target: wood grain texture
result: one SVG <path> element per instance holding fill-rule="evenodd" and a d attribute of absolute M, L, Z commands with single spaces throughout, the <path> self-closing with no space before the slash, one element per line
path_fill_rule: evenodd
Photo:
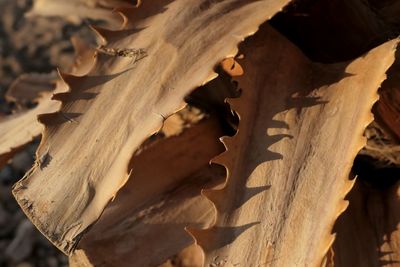
<path fill-rule="evenodd" d="M 229 173 L 224 187 L 203 192 L 214 204 L 218 214 L 214 226 L 206 230 L 190 230 L 206 254 L 205 266 L 315 266 L 320 265 L 334 238 L 331 233 L 334 222 L 348 204 L 343 199 L 354 183 L 348 179 L 354 157 L 366 142 L 362 132 L 372 120 L 371 109 L 378 97 L 377 90 L 385 77 L 385 73 L 394 60 L 398 40 L 388 42 L 353 61 L 341 64 L 327 65 L 313 63 L 303 55 L 301 51 L 278 33 L 266 26 L 255 35 L 245 42 L 240 52 L 244 54 L 244 59 L 237 60 L 244 70 L 244 75 L 235 78 L 243 92 L 240 98 L 229 101 L 232 108 L 240 117 L 238 133 L 234 137 L 222 139 L 227 150 L 213 161 L 224 165 Z"/>
<path fill-rule="evenodd" d="M 257 31 L 259 25 L 270 18 L 287 4 L 290 0 L 262 0 L 258 1 L 248 0 L 215 1 L 203 0 L 165 0 L 156 2 L 146 1 L 134 12 L 152 15 L 148 17 L 140 17 L 130 23 L 133 28 L 115 32 L 99 30 L 104 36 L 108 47 L 122 49 L 130 48 L 145 49 L 148 56 L 134 64 L 131 58 L 116 57 L 98 53 L 96 66 L 84 77 L 77 77 L 63 73 L 62 78 L 71 88 L 70 92 L 54 96 L 63 103 L 58 113 L 41 115 L 39 120 L 47 126 L 37 153 L 38 158 L 46 158 L 45 164 L 33 168 L 14 188 L 14 195 L 26 214 L 44 235 L 66 254 L 72 253 L 79 240 L 89 227 L 99 218 L 105 207 L 129 178 L 129 161 L 145 139 L 160 129 L 164 119 L 181 108 L 183 99 L 190 91 L 216 77 L 213 68 L 225 58 L 237 54 L 237 44 L 247 36 Z"/>
<path fill-rule="evenodd" d="M 122 188 L 114 201 L 108 205 L 100 219 L 82 239 L 70 260 L 79 266 L 108 266 L 112 267 L 157 266 L 179 253 L 194 242 L 188 233 L 183 230 L 186 226 L 209 227 L 214 217 L 214 212 L 207 200 L 201 197 L 200 192 L 203 187 L 215 185 L 223 181 L 224 171 L 220 166 L 209 167 L 209 159 L 217 155 L 223 151 L 223 146 L 218 139 L 222 132 L 216 119 L 210 118 L 198 123 L 183 131 L 181 135 L 168 138 L 157 142 L 146 148 L 132 159 L 133 171 L 126 185 Z M 202 260 L 201 248 L 199 252 Z"/>

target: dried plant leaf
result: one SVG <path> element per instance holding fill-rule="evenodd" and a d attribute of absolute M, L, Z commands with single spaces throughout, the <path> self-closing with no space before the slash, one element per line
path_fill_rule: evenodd
<path fill-rule="evenodd" d="M 23 74 L 18 77 L 10 86 L 5 95 L 6 100 L 10 102 L 14 102 L 22 106 L 28 103 L 33 102 L 38 102 L 40 95 L 44 92 L 48 92 L 53 91 L 55 86 L 54 84 L 57 77 L 56 72 L 43 74 L 37 73 L 33 73 Z"/>
<path fill-rule="evenodd" d="M 41 134 L 43 130 L 43 126 L 38 122 L 37 117 L 39 114 L 55 112 L 61 107 L 59 102 L 51 100 L 53 93 L 60 93 L 68 90 L 66 84 L 59 80 L 55 79 L 54 74 L 25 74 L 16 79 L 7 92 L 6 97 L 9 101 L 15 102 L 19 105 L 23 105 L 27 102 L 37 103 L 37 106 L 29 110 L 22 110 L 12 115 L 4 117 L 0 119 L 0 167 L 4 165 L 14 154 L 19 149 L 24 145 L 30 142 Z M 75 49 L 75 61 L 73 65 L 68 68 L 76 75 L 84 75 L 93 66 L 95 49 L 91 48 L 76 38 L 71 39 Z"/>
<path fill-rule="evenodd" d="M 61 110 L 57 113 L 41 115 L 40 119 L 47 126 L 37 153 L 38 163 L 14 188 L 14 195 L 24 211 L 41 232 L 45 235 L 61 250 L 68 254 L 72 252 L 83 234 L 91 224 L 97 220 L 105 207 L 127 180 L 130 172 L 128 165 L 133 154 L 147 137 L 160 129 L 164 119 L 181 108 L 182 100 L 190 91 L 216 77 L 213 68 L 226 57 L 233 56 L 237 51 L 237 45 L 243 38 L 256 32 L 260 24 L 282 9 L 288 0 L 271 1 L 267 0 L 256 1 L 248 0 L 220 1 L 212 2 L 205 0 L 167 0 L 158 2 L 161 13 L 134 22 L 135 28 L 118 32 L 99 30 L 108 42 L 106 47 L 123 50 L 129 48 L 144 49 L 148 56 L 135 63 L 132 58 L 113 56 L 102 53 L 98 53 L 98 62 L 87 76 L 79 77 L 63 74 L 63 78 L 72 90 L 67 93 L 55 95 L 55 99 L 63 101 Z M 135 11 L 146 13 L 147 9 L 154 10 L 154 2 L 146 1 Z"/>
<path fill-rule="evenodd" d="M 399 226 L 400 218 L 400 189 L 398 183 L 387 188 L 381 188 L 358 180 L 349 194 L 348 198 L 350 205 L 346 211 L 338 220 L 335 226 L 335 231 L 337 234 L 331 253 L 333 260 L 329 266 L 398 266 L 400 262 L 400 230 Z M 375 177 L 378 179 L 382 177 Z"/>
<path fill-rule="evenodd" d="M 107 207 L 99 220 L 83 238 L 79 244 L 78 249 L 71 260 L 79 266 L 86 262 L 87 266 L 98 266 L 102 264 L 106 266 L 157 266 L 193 243 L 193 239 L 184 230 L 185 225 L 200 226 L 209 226 L 213 219 L 213 213 L 212 209 L 206 200 L 200 196 L 201 188 L 208 184 L 212 185 L 222 181 L 224 171 L 219 168 L 211 168 L 208 163 L 209 159 L 223 151 L 223 147 L 217 138 L 223 134 L 216 119 L 207 119 L 185 130 L 181 135 L 161 140 L 150 146 L 132 159 L 133 169 L 130 179 L 120 191 L 115 200 Z"/>
<path fill-rule="evenodd" d="M 132 1 L 124 0 L 113 0 L 109 1 L 101 0 L 70 0 L 66 1 L 62 0 L 34 0 L 33 7 L 26 15 L 29 17 L 39 16 L 62 17 L 73 23 L 80 24 L 83 20 L 88 19 L 103 21 L 110 27 L 118 28 L 124 20 L 117 14 L 110 11 L 115 8 L 120 7 L 127 7 L 132 6 Z"/>
<path fill-rule="evenodd" d="M 43 127 L 37 120 L 38 113 L 39 114 L 56 111 L 60 106 L 60 103 L 51 100 L 52 93 L 48 92 L 49 93 L 44 93 L 40 99 L 38 99 L 38 105 L 34 108 L 30 110 L 20 112 L 16 114 L 10 115 L 0 120 L 0 167 L 2 167 L 22 146 L 28 143 L 41 134 Z M 47 84 L 43 90 L 47 90 Z"/>
<path fill-rule="evenodd" d="M 347 204 L 343 199 L 352 186 L 352 181 L 348 180 L 350 169 L 355 156 L 365 143 L 365 139 L 362 135 L 366 126 L 372 119 L 371 108 L 377 97 L 377 91 L 385 76 L 385 72 L 393 62 L 397 40 L 388 42 L 360 58 L 348 63 L 331 65 L 313 64 L 293 44 L 268 27 L 266 27 L 245 43 L 243 48 L 244 60 L 237 59 L 244 70 L 244 75 L 237 78 L 243 95 L 239 98 L 231 100 L 230 104 L 240 117 L 238 133 L 234 137 L 222 139 L 228 150 L 215 159 L 215 163 L 223 164 L 227 168 L 228 176 L 225 186 L 214 190 L 207 190 L 203 193 L 213 202 L 217 211 L 217 218 L 213 228 L 202 230 L 190 230 L 206 254 L 205 266 L 234 266 L 238 264 L 248 266 L 318 266 L 333 241 L 331 230 L 338 215 L 345 209 Z"/>

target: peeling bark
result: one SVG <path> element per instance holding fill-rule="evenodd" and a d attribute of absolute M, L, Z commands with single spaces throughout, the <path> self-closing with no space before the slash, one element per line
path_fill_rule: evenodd
<path fill-rule="evenodd" d="M 218 264 L 256 266 L 262 265 L 275 266 L 319 266 L 335 238 L 331 233 L 334 222 L 348 204 L 343 199 L 354 183 L 348 178 L 353 161 L 358 152 L 365 144 L 364 129 L 373 119 L 371 109 L 378 97 L 377 91 L 386 76 L 385 72 L 393 63 L 398 40 L 388 42 L 353 61 L 340 64 L 316 64 L 305 57 L 300 50 L 278 33 L 266 26 L 255 35 L 245 42 L 240 52 L 244 54 L 244 59 L 237 60 L 244 70 L 244 75 L 235 78 L 243 92 L 241 97 L 229 101 L 233 110 L 238 113 L 240 119 L 238 132 L 233 138 L 227 137 L 222 140 L 228 150 L 212 161 L 226 167 L 228 174 L 225 186 L 203 192 L 213 203 L 217 212 L 215 226 L 205 230 L 191 229 L 193 235 L 206 254 L 205 266 L 218 266 Z"/>
<path fill-rule="evenodd" d="M 107 204 L 127 180 L 130 172 L 128 165 L 132 156 L 146 138 L 160 129 L 164 119 L 182 108 L 183 98 L 197 87 L 216 77 L 213 68 L 225 58 L 237 54 L 237 44 L 247 36 L 256 32 L 260 24 L 270 18 L 287 4 L 289 0 L 272 1 L 268 0 L 255 1 L 247 0 L 223 1 L 193 0 L 159 1 L 156 7 L 152 1 L 146 1 L 134 12 L 152 15 L 151 17 L 138 17 L 129 24 L 135 28 L 115 32 L 98 29 L 107 42 L 106 46 L 115 49 L 125 49 L 129 48 L 144 49 L 148 56 L 135 63 L 132 58 L 106 55 L 102 53 L 97 54 L 97 63 L 85 77 L 78 77 L 62 73 L 62 78 L 70 87 L 70 92 L 54 95 L 55 99 L 62 101 L 62 108 L 56 113 L 40 115 L 40 120 L 46 127 L 37 155 L 37 159 L 46 158 L 45 164 L 38 164 L 15 186 L 13 193 L 26 214 L 44 235 L 66 254 L 72 253 L 80 238 L 99 217 Z M 159 12 L 153 15 L 155 10 Z"/>

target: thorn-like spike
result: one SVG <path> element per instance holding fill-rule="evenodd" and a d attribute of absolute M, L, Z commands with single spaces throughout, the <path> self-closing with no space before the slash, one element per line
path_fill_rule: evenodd
<path fill-rule="evenodd" d="M 137 23 L 145 19 L 155 15 L 160 14 L 164 12 L 168 4 L 174 1 L 172 0 L 154 0 L 150 1 L 137 1 L 136 6 L 126 7 L 127 6 L 121 7 L 115 10 L 123 14 L 121 15 L 126 18 L 126 23 L 124 24 L 124 28 L 128 28 L 135 27 Z M 140 10 L 136 9 L 140 8 Z"/>
<path fill-rule="evenodd" d="M 357 181 L 357 177 L 353 178 L 355 179 L 347 179 L 349 180 L 345 181 L 344 194 L 347 195 L 354 186 L 356 181 Z"/>
<path fill-rule="evenodd" d="M 102 44 L 105 45 L 110 41 L 110 39 L 115 31 L 114 31 L 107 29 L 94 25 L 89 25 L 90 29 L 92 29 L 95 33 L 100 39 Z"/>
<path fill-rule="evenodd" d="M 209 82 L 213 80 L 219 76 L 219 74 L 214 71 L 212 71 L 200 86 L 203 86 Z"/>
<path fill-rule="evenodd" d="M 346 210 L 349 205 L 349 201 L 347 200 L 344 200 L 340 201 L 340 202 L 337 208 L 337 213 L 339 217 L 345 210 Z"/>
<path fill-rule="evenodd" d="M 188 227 L 185 230 L 195 239 L 196 243 L 202 248 L 204 252 L 212 251 L 218 248 L 224 247 L 230 244 L 236 240 L 238 236 L 239 236 L 249 229 L 260 224 L 260 222 L 252 222 L 243 225 L 237 226 L 226 226 L 222 227 L 216 226 L 206 229 L 199 229 Z M 215 239 L 217 235 L 223 236 L 223 239 Z"/>
<path fill-rule="evenodd" d="M 222 201 L 221 196 L 223 196 L 223 194 L 224 188 L 220 189 L 203 189 L 201 192 L 201 194 L 211 201 L 213 204 L 217 212 L 218 213 L 221 209 L 221 203 L 222 205 L 221 199 Z"/>
<path fill-rule="evenodd" d="M 216 156 L 210 160 L 210 163 L 217 164 L 222 165 L 220 166 L 225 166 L 227 154 L 227 151 L 225 151 L 220 154 Z"/>
<path fill-rule="evenodd" d="M 113 10 L 113 12 L 118 12 L 119 14 L 123 19 L 125 24 L 124 23 L 124 27 L 129 23 L 130 17 L 134 11 L 135 12 L 136 12 L 139 4 L 135 5 L 137 6 L 127 7 L 118 7 Z"/>
<path fill-rule="evenodd" d="M 66 92 L 62 92 L 64 93 L 59 93 L 53 94 L 51 98 L 52 100 L 63 101 L 67 98 L 70 93 Z"/>
<path fill-rule="evenodd" d="M 58 112 L 53 112 L 55 113 L 46 113 L 37 115 L 37 119 L 41 124 L 45 125 L 49 125 L 51 121 L 53 121 L 55 117 L 56 117 Z"/>
<path fill-rule="evenodd" d="M 224 136 L 220 138 L 220 140 L 224 145 L 226 149 L 227 150 L 233 143 L 235 139 L 235 136 L 231 137 L 232 136 Z"/>
<path fill-rule="evenodd" d="M 66 102 L 78 100 L 87 100 L 94 99 L 98 94 L 99 93 L 85 92 L 76 92 L 75 90 L 75 93 L 66 92 L 58 93 L 54 94 L 51 99 L 54 100 L 60 101 L 64 103 Z"/>
<path fill-rule="evenodd" d="M 62 111 L 56 111 L 58 112 L 51 113 L 39 114 L 37 117 L 38 121 L 42 124 L 46 126 L 50 126 L 60 124 L 67 122 L 73 123 L 71 122 L 77 123 L 77 122 L 76 118 L 80 116 L 82 114 L 78 113 L 65 113 Z"/>
<path fill-rule="evenodd" d="M 374 121 L 374 114 L 371 112 L 370 111 L 367 115 L 366 119 L 366 123 L 367 123 L 365 127 L 367 127 L 370 123 Z M 379 98 L 379 96 L 377 94 L 378 98 L 377 96 L 374 100 L 375 103 Z"/>
<path fill-rule="evenodd" d="M 118 30 L 111 30 L 96 26 L 92 25 L 91 24 L 91 28 L 101 40 L 101 44 L 104 45 L 104 46 L 117 41 L 121 39 L 125 38 L 129 36 L 132 41 L 134 38 L 134 34 L 139 32 L 143 29 L 141 28 L 124 29 Z"/>
<path fill-rule="evenodd" d="M 205 243 L 204 242 L 206 238 L 204 238 L 208 229 L 200 229 L 192 227 L 188 227 L 188 226 L 183 229 L 195 240 L 195 243 L 201 247 L 203 249 L 205 248 L 203 247 Z"/>
<path fill-rule="evenodd" d="M 70 74 L 64 72 L 59 69 L 57 69 L 57 73 L 58 73 L 60 79 L 71 88 L 71 85 L 75 83 L 79 80 L 83 78 L 79 76 L 77 76 Z"/>
<path fill-rule="evenodd" d="M 225 101 L 228 103 L 233 111 L 236 111 L 237 107 L 238 108 L 241 101 L 241 99 L 239 98 L 227 98 Z"/>
<path fill-rule="evenodd" d="M 120 29 L 124 29 L 128 25 L 129 19 L 127 15 L 122 11 L 124 9 L 122 8 L 116 8 L 112 10 L 112 12 L 117 14 L 121 17 L 122 21 L 120 28 Z"/>
<path fill-rule="evenodd" d="M 200 247 L 203 251 L 203 253 L 207 254 L 208 252 L 212 250 L 212 239 L 213 235 L 217 233 L 217 231 L 214 227 L 206 229 L 200 229 L 192 227 L 185 227 L 185 231 L 195 240 L 196 245 L 200 246 Z"/>

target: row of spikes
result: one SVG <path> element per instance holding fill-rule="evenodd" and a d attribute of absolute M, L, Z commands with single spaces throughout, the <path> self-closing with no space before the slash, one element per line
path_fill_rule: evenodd
<path fill-rule="evenodd" d="M 214 221 L 210 227 L 206 229 L 201 229 L 190 227 L 185 227 L 186 232 L 194 239 L 195 243 L 201 247 L 206 254 L 207 250 L 213 246 L 211 238 L 217 230 L 215 226 L 219 212 L 219 203 L 221 203 L 224 197 L 223 193 L 226 186 L 229 182 L 230 170 L 234 166 L 229 166 L 227 158 L 230 157 L 228 149 L 234 145 L 236 133 L 234 136 L 224 136 L 219 139 L 225 147 L 225 151 L 211 160 L 209 164 L 217 164 L 223 166 L 226 171 L 226 176 L 223 185 L 213 189 L 204 189 L 201 191 L 201 195 L 209 200 L 213 207 L 215 216 Z M 345 177 L 346 180 L 345 185 L 340 195 L 344 197 L 339 201 L 336 206 L 335 216 L 332 221 L 331 229 L 333 229 L 334 224 L 342 213 L 347 209 L 349 202 L 345 198 L 353 187 L 358 177 L 353 177 L 353 179 L 349 179 L 349 177 Z M 238 62 L 236 62 L 234 58 L 229 58 L 221 63 L 224 70 L 227 73 L 232 77 L 232 83 L 239 83 L 235 81 L 235 77 L 240 76 L 245 72 Z M 336 233 L 327 233 L 326 236 L 320 238 L 325 241 L 320 249 L 319 257 L 321 263 L 325 262 L 330 260 L 326 256 L 331 248 L 336 237 Z M 237 98 L 227 98 L 226 101 L 229 105 L 232 113 L 233 114 L 240 118 L 240 103 L 241 101 L 240 96 Z M 361 135 L 357 150 L 361 150 L 366 145 L 366 138 Z M 365 129 L 374 119 L 371 112 L 365 120 L 366 121 L 364 127 Z M 255 223 L 242 226 L 239 232 L 243 232 L 253 226 Z M 375 103 L 378 99 L 378 94 L 376 94 Z M 236 58 L 243 58 L 243 54 Z M 240 128 L 240 120 L 239 122 L 239 130 Z"/>
<path fill-rule="evenodd" d="M 39 159 L 47 153 L 48 145 L 46 143 L 52 126 L 68 121 L 73 122 L 80 114 L 70 114 L 63 111 L 68 102 L 75 100 L 73 94 L 78 93 L 80 98 L 92 98 L 96 96 L 87 93 L 82 95 L 86 89 L 84 84 L 91 84 L 95 83 L 98 85 L 106 82 L 114 76 L 120 74 L 111 75 L 108 77 L 99 76 L 95 77 L 88 76 L 96 66 L 97 62 L 98 54 L 94 49 L 92 56 L 92 61 L 84 72 L 77 71 L 74 73 L 66 73 L 57 68 L 59 80 L 56 86 L 55 93 L 52 97 L 53 100 L 61 101 L 61 107 L 57 112 L 41 114 L 37 117 L 38 121 L 45 126 L 42 135 L 41 141 L 36 151 L 36 158 Z M 130 8 L 118 8 L 113 11 L 122 17 L 122 22 L 119 30 L 111 30 L 96 26 L 91 25 L 90 27 L 104 44 L 117 41 L 137 32 L 134 28 L 145 16 L 139 14 L 138 9 L 148 8 L 149 12 L 145 14 L 152 15 L 151 11 L 156 12 L 156 9 L 152 7 L 151 1 L 142 2 L 138 1 L 137 5 Z M 66 243 L 62 244 L 57 240 L 53 239 L 51 233 L 46 233 L 46 229 L 38 229 L 61 250 L 68 255 L 73 252 L 79 240 L 75 240 L 74 244 Z M 34 171 L 33 169 L 22 179 L 26 179 Z M 81 55 L 86 49 L 83 48 L 76 54 Z M 23 203 L 20 203 L 22 208 L 26 211 L 27 209 L 23 207 Z M 160 1 L 164 3 L 169 1 Z"/>

